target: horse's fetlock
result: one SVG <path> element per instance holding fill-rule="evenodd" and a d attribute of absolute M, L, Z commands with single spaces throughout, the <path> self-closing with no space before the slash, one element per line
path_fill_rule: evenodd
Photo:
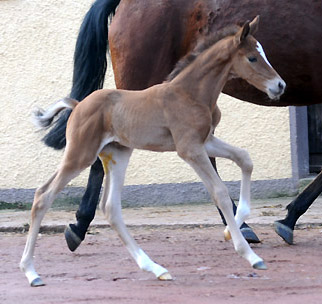
<path fill-rule="evenodd" d="M 245 246 L 243 246 L 243 244 L 239 242 L 237 242 L 234 246 L 235 250 L 240 256 L 244 257 L 246 253 Z"/>
<path fill-rule="evenodd" d="M 236 217 L 243 219 L 245 219 L 250 215 L 251 211 L 250 207 L 248 205 L 244 204 L 245 205 L 241 205 L 243 206 L 238 208 L 237 209 Z"/>
<path fill-rule="evenodd" d="M 105 208 L 105 215 L 110 225 L 113 229 L 115 229 L 119 223 L 119 221 L 115 215 L 107 208 L 106 210 Z"/>
<path fill-rule="evenodd" d="M 25 269 L 25 265 L 23 261 L 20 261 L 19 265 L 19 269 L 23 272 L 25 272 L 26 268 Z"/>
<path fill-rule="evenodd" d="M 26 259 L 27 258 L 23 257 L 20 262 L 19 265 L 19 269 L 23 272 L 25 272 L 32 267 L 33 267 L 33 265 L 31 261 Z"/>

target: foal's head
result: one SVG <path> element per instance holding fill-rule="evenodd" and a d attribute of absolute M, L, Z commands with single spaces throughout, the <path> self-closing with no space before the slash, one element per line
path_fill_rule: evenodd
<path fill-rule="evenodd" d="M 278 99 L 284 92 L 286 85 L 284 81 L 273 68 L 268 61 L 261 45 L 253 36 L 258 27 L 259 18 L 258 16 L 251 22 L 246 22 L 244 26 L 234 35 L 234 43 L 237 48 L 237 51 L 233 58 L 232 64 L 231 75 L 233 77 L 239 77 L 244 79 L 249 83 L 267 94 L 272 99 Z"/>

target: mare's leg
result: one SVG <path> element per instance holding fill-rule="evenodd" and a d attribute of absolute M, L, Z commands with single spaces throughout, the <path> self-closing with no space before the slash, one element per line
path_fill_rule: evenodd
<path fill-rule="evenodd" d="M 287 206 L 287 216 L 282 220 L 276 221 L 274 224 L 276 233 L 281 237 L 289 244 L 293 244 L 293 233 L 294 227 L 299 217 L 304 214 L 314 201 L 319 195 L 322 191 L 322 170 L 317 177 Z"/>
<path fill-rule="evenodd" d="M 37 236 L 40 228 L 41 222 L 45 214 L 48 209 L 52 204 L 59 191 L 63 189 L 70 180 L 78 175 L 81 171 L 70 169 L 71 168 L 62 167 L 55 173 L 45 185 L 37 189 L 35 194 L 33 203 L 31 211 L 31 223 L 25 247 L 20 263 L 20 268 L 25 274 L 31 286 L 35 287 L 45 285 L 37 273 L 34 267 L 33 259 Z"/>
<path fill-rule="evenodd" d="M 244 221 L 240 227 L 242 234 L 248 243 L 260 243 L 260 241 L 259 239 L 250 226 L 248 226 Z M 211 163 L 215 170 L 219 177 L 219 175 L 216 165 L 216 160 L 214 157 L 210 157 L 210 159 Z M 227 224 L 223 214 L 219 208 L 217 206 L 217 209 L 221 217 L 222 221 L 225 226 L 227 226 Z M 233 200 L 234 199 L 231 199 L 233 211 L 234 215 L 236 215 L 237 207 Z"/>
<path fill-rule="evenodd" d="M 179 156 L 185 160 L 196 172 L 198 174 L 205 185 L 210 195 L 213 200 L 223 213 L 227 222 L 231 234 L 235 249 L 237 253 L 247 260 L 255 269 L 266 269 L 266 266 L 261 258 L 254 253 L 242 235 L 238 225 L 235 221 L 231 205 L 231 202 L 227 188 L 223 183 L 211 165 L 207 152 L 202 146 L 195 145 L 188 148 L 180 149 L 177 147 Z M 209 145 L 207 150 L 210 150 Z"/>
<path fill-rule="evenodd" d="M 102 160 L 105 168 L 105 172 L 108 172 L 109 176 L 106 180 L 103 197 L 106 197 L 106 190 L 109 193 L 104 207 L 102 201 L 101 203 L 102 209 L 108 220 L 111 226 L 118 234 L 133 258 L 141 269 L 153 273 L 159 280 L 171 280 L 172 278 L 166 269 L 152 261 L 142 249 L 138 245 L 129 233 L 122 219 L 121 206 L 121 193 L 124 183 L 125 173 L 132 151 L 132 150 L 124 147 L 114 148 L 109 148 L 99 155 Z M 104 153 L 105 157 L 106 161 L 104 161 Z"/>
<path fill-rule="evenodd" d="M 103 180 L 104 174 L 103 168 L 100 160 L 98 158 L 95 163 L 91 167 L 89 178 L 85 193 L 82 198 L 81 202 L 77 211 L 76 216 L 77 222 L 66 227 L 65 232 L 65 238 L 68 246 L 71 251 L 75 251 L 84 239 L 88 228 L 91 222 L 94 218 L 99 197 Z"/>

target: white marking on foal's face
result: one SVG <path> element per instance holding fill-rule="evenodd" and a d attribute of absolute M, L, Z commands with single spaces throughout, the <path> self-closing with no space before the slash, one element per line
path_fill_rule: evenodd
<path fill-rule="evenodd" d="M 256 48 L 267 64 L 271 67 L 272 67 L 270 63 L 267 58 L 263 48 L 261 44 L 257 41 Z"/>

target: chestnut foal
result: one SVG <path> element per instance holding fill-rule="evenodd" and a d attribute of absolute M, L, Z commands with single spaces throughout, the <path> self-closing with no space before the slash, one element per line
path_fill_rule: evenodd
<path fill-rule="evenodd" d="M 79 103 L 75 100 L 66 98 L 56 103 L 46 112 L 39 110 L 34 115 L 41 128 L 47 126 L 60 111 L 66 108 L 73 109 L 67 125 L 66 135 L 67 145 L 60 167 L 47 183 L 36 191 L 31 213 L 31 224 L 24 252 L 19 266 L 25 274 L 31 286 L 45 285 L 34 268 L 33 258 L 36 241 L 42 219 L 58 193 L 65 187 L 68 182 L 94 163 L 98 155 L 102 161 L 106 175 L 104 191 L 101 201 L 101 208 L 110 224 L 117 232 L 132 256 L 142 270 L 152 272 L 159 280 L 172 280 L 171 276 L 165 268 L 153 262 L 128 233 L 121 214 L 121 194 L 127 166 L 133 149 L 142 149 L 156 151 L 177 151 L 178 155 L 192 167 L 200 177 L 215 203 L 223 212 L 229 227 L 225 235 L 231 234 L 235 249 L 244 258 L 256 269 L 267 269 L 263 260 L 255 254 L 241 234 L 239 227 L 250 213 L 250 180 L 252 169 L 252 162 L 247 152 L 232 146 L 214 137 L 213 132 L 220 119 L 220 112 L 216 104 L 217 99 L 227 80 L 233 77 L 241 77 L 273 99 L 279 98 L 285 88 L 285 83 L 268 62 L 261 45 L 252 36 L 257 29 L 258 16 L 252 22 L 248 22 L 242 27 L 234 26 L 226 29 L 217 37 L 211 37 L 196 46 L 194 51 L 180 61 L 166 82 L 141 91 L 109 90 L 97 90 Z M 240 199 L 235 219 L 233 213 L 231 203 L 227 189 L 211 165 L 209 157 L 221 157 L 231 159 L 241 168 L 242 176 Z"/>

